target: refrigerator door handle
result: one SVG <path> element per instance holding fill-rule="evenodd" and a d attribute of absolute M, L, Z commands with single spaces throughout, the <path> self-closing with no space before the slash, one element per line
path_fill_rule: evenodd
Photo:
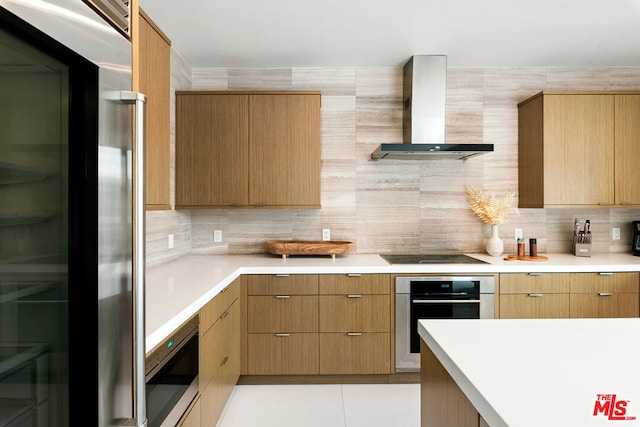
<path fill-rule="evenodd" d="M 129 104 L 135 104 L 135 137 L 134 144 L 135 168 L 134 175 L 135 183 L 133 192 L 134 204 L 134 227 L 133 286 L 133 342 L 133 358 L 134 362 L 133 377 L 133 421 L 136 426 L 143 427 L 147 425 L 146 412 L 145 369 L 145 316 L 144 312 L 145 306 L 145 165 L 144 160 L 145 128 L 145 111 L 147 99 L 144 94 L 131 91 L 121 91 L 120 100 Z"/>

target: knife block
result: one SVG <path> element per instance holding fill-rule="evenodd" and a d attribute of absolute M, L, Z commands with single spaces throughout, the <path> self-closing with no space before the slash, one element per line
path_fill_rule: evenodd
<path fill-rule="evenodd" d="M 574 234 L 574 240 L 573 244 L 574 250 L 574 255 L 580 257 L 591 257 L 591 241 L 590 234 L 587 242 L 585 242 L 585 238 Z"/>

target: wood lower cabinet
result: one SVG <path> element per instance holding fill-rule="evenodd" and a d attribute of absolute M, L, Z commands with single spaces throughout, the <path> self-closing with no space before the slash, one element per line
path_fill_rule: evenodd
<path fill-rule="evenodd" d="M 390 334 L 386 332 L 343 332 L 341 333 L 320 333 L 320 374 L 335 375 L 346 374 L 350 375 L 367 374 L 390 374 Z"/>
<path fill-rule="evenodd" d="M 320 92 L 246 92 L 176 91 L 176 207 L 186 209 L 224 208 L 320 208 L 320 167 L 321 163 L 320 126 Z"/>
<path fill-rule="evenodd" d="M 577 318 L 604 318 L 627 317 L 640 317 L 640 299 L 639 274 L 634 272 L 627 273 L 581 273 L 574 275 L 575 280 L 571 283 L 570 308 L 570 316 Z"/>
<path fill-rule="evenodd" d="M 391 354 L 391 300 L 390 296 L 391 280 L 389 275 L 350 275 L 321 275 L 319 279 L 320 357 L 320 374 L 390 374 Z"/>
<path fill-rule="evenodd" d="M 318 332 L 314 333 L 262 333 L 258 334 L 252 333 L 248 335 L 248 375 L 313 375 L 319 373 Z"/>
<path fill-rule="evenodd" d="M 569 276 L 562 273 L 517 273 L 513 274 L 500 274 L 500 292 L 499 296 L 500 318 L 569 318 L 569 293 L 570 289 Z"/>
<path fill-rule="evenodd" d="M 240 337 L 241 305 L 237 297 L 231 301 L 229 306 L 224 306 L 224 302 L 239 294 L 239 282 L 237 279 L 228 289 L 217 296 L 201 310 L 199 384 L 202 425 L 215 425 L 221 414 L 231 393 L 240 375 Z"/>
<path fill-rule="evenodd" d="M 177 424 L 177 427 L 201 427 L 201 408 L 200 399 L 198 396 L 181 419 Z"/>
<path fill-rule="evenodd" d="M 318 357 L 318 275 L 250 275 L 246 277 L 247 295 L 247 375 L 299 375 L 319 373 Z"/>
<path fill-rule="evenodd" d="M 640 317 L 640 275 L 636 272 L 628 273 L 564 273 L 500 274 L 500 318 L 569 318 L 616 317 Z"/>
<path fill-rule="evenodd" d="M 391 276 L 383 274 L 351 275 L 249 275 L 245 277 L 247 297 L 246 342 L 246 375 L 288 375 L 389 374 L 391 361 Z"/>

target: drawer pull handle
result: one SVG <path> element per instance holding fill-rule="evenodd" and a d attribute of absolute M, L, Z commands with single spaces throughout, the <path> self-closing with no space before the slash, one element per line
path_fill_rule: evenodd
<path fill-rule="evenodd" d="M 220 319 L 224 319 L 229 315 L 229 311 L 225 311 L 220 317 Z"/>
<path fill-rule="evenodd" d="M 360 277 L 363 275 L 359 273 L 350 273 L 346 275 L 349 277 Z"/>
<path fill-rule="evenodd" d="M 362 336 L 362 333 L 349 332 L 347 335 L 350 336 Z"/>
<path fill-rule="evenodd" d="M 220 364 L 221 367 L 225 365 L 228 362 L 229 358 L 228 356 L 225 356 Z"/>
<path fill-rule="evenodd" d="M 613 272 L 599 272 L 598 274 L 601 276 L 613 276 Z"/>
<path fill-rule="evenodd" d="M 276 337 L 288 337 L 291 335 L 288 333 L 278 333 L 277 332 Z"/>
<path fill-rule="evenodd" d="M 276 295 L 275 298 L 278 299 L 287 299 L 291 297 L 288 295 Z"/>
<path fill-rule="evenodd" d="M 230 286 L 227 286 L 221 290 L 220 293 L 223 293 L 228 291 L 229 287 Z"/>
<path fill-rule="evenodd" d="M 359 294 L 350 294 L 346 296 L 349 298 L 360 298 L 363 296 Z"/>
<path fill-rule="evenodd" d="M 288 277 L 291 275 L 287 274 L 276 274 L 276 277 Z"/>
<path fill-rule="evenodd" d="M 540 272 L 531 272 L 527 274 L 530 276 L 541 276 L 544 274 Z"/>
<path fill-rule="evenodd" d="M 615 294 L 611 292 L 601 292 L 597 294 L 600 296 L 612 296 Z"/>
<path fill-rule="evenodd" d="M 543 295 L 543 293 L 529 293 L 528 296 L 533 297 L 542 297 Z"/>

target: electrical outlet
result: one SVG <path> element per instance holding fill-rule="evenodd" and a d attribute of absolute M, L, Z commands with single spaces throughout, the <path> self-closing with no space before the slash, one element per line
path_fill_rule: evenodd
<path fill-rule="evenodd" d="M 222 230 L 214 230 L 214 243 L 218 243 L 222 242 Z"/>
<path fill-rule="evenodd" d="M 523 229 L 521 228 L 515 228 L 515 238 L 516 240 L 524 238 L 523 237 Z"/>
<path fill-rule="evenodd" d="M 331 239 L 330 233 L 330 229 L 322 229 L 322 237 L 323 241 L 330 241 Z"/>
<path fill-rule="evenodd" d="M 168 249 L 173 249 L 174 247 L 174 234 L 169 234 L 168 237 Z"/>
<path fill-rule="evenodd" d="M 612 228 L 612 239 L 615 240 L 620 240 L 621 237 L 620 232 L 620 228 Z"/>

